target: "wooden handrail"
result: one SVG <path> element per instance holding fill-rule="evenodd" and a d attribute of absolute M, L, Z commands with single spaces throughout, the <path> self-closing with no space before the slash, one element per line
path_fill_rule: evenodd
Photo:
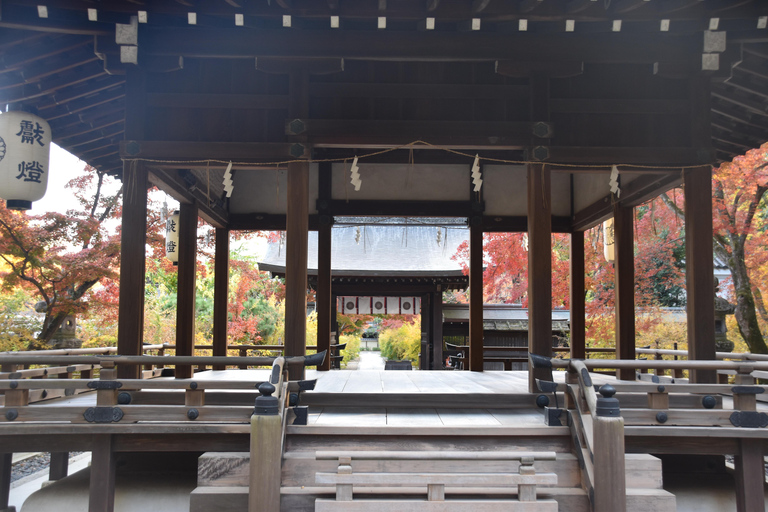
<path fill-rule="evenodd" d="M 187 365 L 212 365 L 217 364 L 228 365 L 271 366 L 275 358 L 271 357 L 197 356 L 127 356 L 123 355 L 111 356 L 52 356 L 38 355 L 33 352 L 23 352 L 12 355 L 0 355 L 0 364 L 52 364 L 56 365 L 91 364 L 95 362 L 108 361 L 118 365 L 156 365 L 161 364 L 166 366 Z M 298 356 L 285 358 L 290 365 L 304 362 L 305 358 L 313 356 Z"/>

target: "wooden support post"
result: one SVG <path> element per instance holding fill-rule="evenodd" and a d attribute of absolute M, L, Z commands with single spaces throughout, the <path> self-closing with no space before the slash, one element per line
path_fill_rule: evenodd
<path fill-rule="evenodd" d="M 229 229 L 217 228 L 215 232 L 216 236 L 215 243 L 214 280 L 213 338 L 213 356 L 227 356 L 228 299 L 229 283 Z M 226 365 L 213 365 L 213 370 L 224 370 Z"/>
<path fill-rule="evenodd" d="M 60 480 L 68 475 L 69 452 L 50 452 L 49 476 L 49 480 L 52 481 Z"/>
<path fill-rule="evenodd" d="M 470 240 L 469 287 L 469 371 L 483 371 L 483 275 L 483 236 L 481 219 L 478 215 L 470 220 Z"/>
<path fill-rule="evenodd" d="M 332 241 L 332 228 L 333 218 L 330 212 L 321 206 L 330 204 L 331 194 L 331 173 L 332 163 L 322 161 L 319 165 L 319 198 L 320 214 L 318 230 L 318 270 L 316 297 L 317 313 L 317 352 L 328 350 L 328 355 L 322 365 L 318 366 L 318 370 L 325 371 L 330 370 L 330 334 L 332 330 L 332 272 L 331 263 Z"/>
<path fill-rule="evenodd" d="M 552 356 L 552 305 L 551 230 L 551 172 L 544 164 L 529 164 L 527 171 L 528 195 L 528 286 L 529 308 L 528 345 L 530 353 L 548 357 Z M 551 380 L 551 369 L 541 368 L 534 369 L 529 363 L 529 391 L 535 393 L 537 389 L 535 379 Z"/>
<path fill-rule="evenodd" d="M 12 465 L 12 461 L 13 453 L 0 453 L 0 512 L 16 512 L 15 507 L 9 507 L 9 497 L 11 485 Z"/>
<path fill-rule="evenodd" d="M 430 303 L 431 307 L 432 336 L 433 354 L 433 364 L 431 368 L 437 370 L 441 370 L 444 368 L 443 351 L 443 315 L 442 292 L 438 284 L 438 290 L 430 295 L 432 295 Z"/>
<path fill-rule="evenodd" d="M 570 234 L 570 306 L 570 358 L 575 359 L 586 359 L 585 334 L 585 263 L 584 240 L 584 232 L 577 231 Z"/>
<path fill-rule="evenodd" d="M 734 455 L 734 463 L 736 491 L 737 512 L 753 512 L 765 510 L 765 503 L 764 492 L 765 482 L 763 444 L 763 439 L 742 438 L 738 442 L 738 453 Z"/>
<path fill-rule="evenodd" d="M 180 206 L 179 233 L 179 248 L 176 328 L 176 356 L 194 356 L 195 318 L 195 292 L 198 210 L 196 205 L 183 203 Z M 175 367 L 175 378 L 191 378 L 194 372 L 191 365 L 181 365 Z"/>
<path fill-rule="evenodd" d="M 309 167 L 307 161 L 288 164 L 286 239 L 285 338 L 285 357 L 306 355 L 306 307 L 307 283 L 308 232 Z M 289 365 L 290 380 L 300 380 L 304 378 L 304 367 L 300 365 Z"/>
<path fill-rule="evenodd" d="M 146 276 L 145 253 L 147 222 L 147 201 L 148 173 L 143 163 L 136 161 L 125 161 L 123 168 L 123 180 L 124 186 L 123 201 L 120 279 L 117 344 L 117 352 L 121 355 L 141 355 L 143 341 L 145 280 Z M 120 366 L 120 378 L 139 378 L 140 367 Z"/>
<path fill-rule="evenodd" d="M 713 261 L 711 169 L 707 167 L 685 170 L 684 175 L 685 197 L 685 210 L 687 318 L 689 360 L 715 360 L 714 296 Z M 691 370 L 690 375 L 691 382 L 700 383 L 717 383 L 716 370 Z"/>
<path fill-rule="evenodd" d="M 92 455 L 90 471 L 89 512 L 114 512 L 115 481 L 116 467 L 115 454 L 113 450 L 113 435 L 99 434 L 94 436 L 92 447 Z"/>
<path fill-rule="evenodd" d="M 427 294 L 421 297 L 421 313 L 420 317 L 421 343 L 419 366 L 420 370 L 426 370 L 431 368 L 430 363 L 431 359 L 430 354 L 430 342 L 432 338 L 431 305 L 432 294 Z"/>
<path fill-rule="evenodd" d="M 281 417 L 278 413 L 278 402 L 275 397 L 267 396 L 269 387 L 274 393 L 274 387 L 270 384 L 261 384 L 260 389 L 263 396 L 256 399 L 256 410 L 251 419 L 250 464 L 250 470 L 248 512 L 280 512 L 281 462 L 282 455 L 281 450 L 282 429 Z M 268 386 L 267 391 L 262 391 Z"/>
<path fill-rule="evenodd" d="M 623 207 L 617 203 L 614 208 L 615 269 L 615 335 L 616 355 L 617 359 L 635 359 L 635 307 L 634 300 L 634 238 L 633 231 L 634 212 L 632 207 Z M 616 370 L 617 378 L 624 380 L 636 380 L 634 368 Z"/>

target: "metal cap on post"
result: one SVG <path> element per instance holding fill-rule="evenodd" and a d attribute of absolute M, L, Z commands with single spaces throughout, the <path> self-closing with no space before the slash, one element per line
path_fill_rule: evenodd
<path fill-rule="evenodd" d="M 620 417 L 620 407 L 618 399 L 612 397 L 616 394 L 615 388 L 609 384 L 604 384 L 598 391 L 602 396 L 597 399 L 596 406 L 596 415 L 602 417 Z"/>
<path fill-rule="evenodd" d="M 258 388 L 261 395 L 255 399 L 255 404 L 254 415 L 279 415 L 279 407 L 278 398 L 271 396 L 275 391 L 275 386 L 268 382 L 264 382 Z"/>

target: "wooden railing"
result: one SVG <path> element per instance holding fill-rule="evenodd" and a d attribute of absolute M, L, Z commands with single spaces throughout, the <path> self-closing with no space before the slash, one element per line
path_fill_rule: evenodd
<path fill-rule="evenodd" d="M 768 437 L 768 432 L 756 437 L 750 431 L 768 428 L 768 414 L 758 411 L 756 397 L 766 391 L 764 387 L 755 385 L 755 377 L 768 370 L 768 361 L 574 360 L 570 361 L 531 356 L 531 363 L 539 367 L 562 368 L 567 370 L 565 384 L 537 381 L 540 389 L 545 392 L 563 391 L 566 395 L 566 407 L 577 456 L 584 470 L 582 474 L 584 488 L 594 494 L 594 508 L 596 512 L 623 511 L 626 501 L 626 491 L 624 487 L 624 449 L 625 427 L 634 429 L 642 436 L 671 435 L 667 429 L 684 428 L 687 442 L 698 435 L 706 445 L 711 445 L 712 437 L 729 438 L 735 456 L 738 512 L 763 509 L 763 438 Z M 734 373 L 735 384 L 652 383 L 620 380 L 601 387 L 602 398 L 597 396 L 590 372 L 597 368 L 648 370 L 726 371 Z M 732 406 L 724 409 L 723 395 L 730 397 Z"/>

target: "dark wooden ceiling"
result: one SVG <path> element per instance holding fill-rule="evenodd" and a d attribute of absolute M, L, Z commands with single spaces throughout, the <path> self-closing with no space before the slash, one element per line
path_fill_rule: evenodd
<path fill-rule="evenodd" d="M 564 79 L 552 85 L 551 115 L 564 146 L 578 146 L 581 141 L 578 129 L 563 135 L 579 116 L 594 116 L 598 127 L 610 117 L 647 111 L 659 115 L 645 127 L 647 147 L 666 146 L 662 140 L 696 119 L 681 120 L 686 85 L 671 85 L 673 100 L 654 97 L 650 80 L 648 97 L 629 102 L 606 86 L 600 97 L 579 96 L 580 80 L 567 78 L 588 69 L 594 79 L 605 66 L 647 66 L 659 77 L 679 78 L 700 75 L 711 81 L 711 134 L 716 160 L 726 160 L 768 141 L 768 3 L 763 0 L 385 0 L 108 0 L 96 1 L 54 0 L 35 2 L 1 0 L 0 5 L 0 103 L 35 111 L 50 122 L 55 142 L 97 168 L 119 175 L 122 169 L 119 144 L 124 138 L 126 114 L 126 70 L 135 64 L 121 63 L 121 46 L 116 43 L 116 24 L 131 24 L 131 17 L 147 16 L 137 31 L 139 64 L 149 72 L 165 73 L 146 104 L 162 109 L 204 101 L 196 107 L 212 110 L 236 106 L 262 111 L 261 125 L 249 127 L 261 142 L 291 142 L 282 129 L 289 101 L 280 76 L 262 80 L 261 90 L 237 90 L 238 74 L 226 66 L 248 60 L 252 69 L 279 68 L 281 62 L 299 58 L 315 61 L 319 69 L 345 58 L 345 74 L 314 78 L 309 94 L 325 100 L 310 104 L 313 118 L 361 121 L 347 146 L 369 144 L 383 131 L 400 133 L 404 142 L 426 129 L 442 134 L 445 143 L 460 145 L 457 135 L 487 139 L 495 121 L 508 134 L 512 121 L 536 121 L 523 99 L 533 94 L 529 74 L 544 70 Z M 221 93 L 199 96 L 194 83 L 163 90 L 163 84 L 190 80 L 196 68 L 209 74 L 198 78 L 215 83 L 217 66 L 228 80 Z M 160 115 L 153 129 L 158 140 L 182 140 L 178 134 L 161 137 L 157 132 L 188 126 L 190 142 L 201 138 L 192 116 L 166 124 Z M 339 145 L 333 134 L 338 125 L 330 122 L 308 127 L 322 133 L 329 152 Z M 726 45 L 707 52 L 703 42 L 707 31 L 725 34 Z M 607 145 L 628 145 L 607 127 L 600 138 Z M 715 55 L 718 68 L 701 72 L 701 61 Z M 390 128 L 363 123 L 362 119 L 389 119 Z M 632 87 L 634 68 L 616 88 Z M 501 151 L 520 147 L 514 140 L 507 145 L 494 143 Z M 244 141 L 231 133 L 223 141 Z M 473 133 L 481 120 L 484 132 Z M 466 84 L 455 77 L 466 72 Z M 452 108 L 463 112 L 450 119 Z M 337 15 L 339 28 L 330 26 Z"/>

